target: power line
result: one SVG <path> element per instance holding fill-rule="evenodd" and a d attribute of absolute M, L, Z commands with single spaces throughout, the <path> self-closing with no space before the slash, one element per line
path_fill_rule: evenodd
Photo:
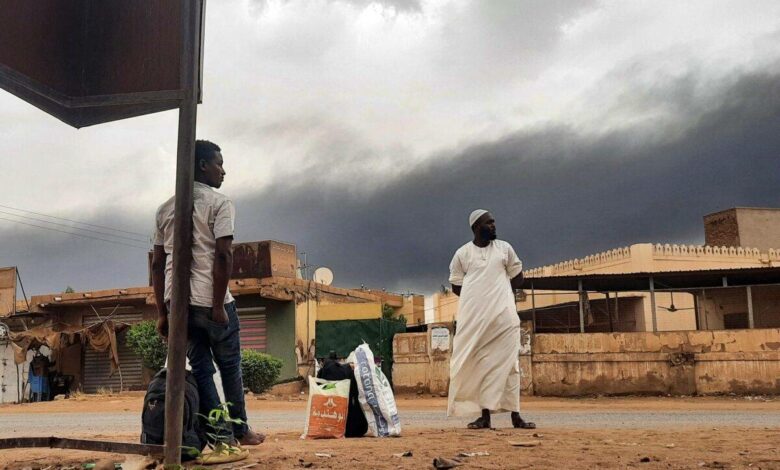
<path fill-rule="evenodd" d="M 50 231 L 62 233 L 74 236 L 96 240 L 141 249 L 147 251 L 148 247 L 127 243 L 115 240 L 106 239 L 78 233 L 66 231 L 44 226 L 42 226 L 4 217 L 0 217 L 0 220 L 3 220 L 20 224 L 32 227 Z"/>
<path fill-rule="evenodd" d="M 139 242 L 147 242 L 146 238 L 142 240 L 134 237 L 129 237 L 87 228 L 78 227 L 66 224 L 56 222 L 48 221 L 44 219 L 22 215 L 0 210 L 0 213 L 12 216 L 44 223 L 88 232 L 127 240 Z"/>
<path fill-rule="evenodd" d="M 147 237 L 147 234 L 136 232 L 124 230 L 102 225 L 88 223 L 66 218 L 37 212 L 0 204 L 0 207 L 17 211 L 24 212 L 37 215 L 70 222 L 88 226 L 110 230 L 129 234 L 138 235 L 143 237 Z"/>

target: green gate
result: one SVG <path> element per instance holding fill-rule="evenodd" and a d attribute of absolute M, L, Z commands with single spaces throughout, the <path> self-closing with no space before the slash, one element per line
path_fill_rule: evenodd
<path fill-rule="evenodd" d="M 399 321 L 380 319 L 371 319 L 369 320 L 348 320 L 316 321 L 315 328 L 315 356 L 319 359 L 326 358 L 330 351 L 335 351 L 338 357 L 344 358 L 354 351 L 358 346 L 364 342 L 368 344 L 376 359 L 380 361 L 382 370 L 392 385 L 392 345 L 394 334 L 406 332 L 406 323 Z"/>

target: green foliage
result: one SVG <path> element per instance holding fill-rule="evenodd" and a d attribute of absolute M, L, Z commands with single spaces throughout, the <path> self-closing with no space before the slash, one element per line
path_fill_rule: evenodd
<path fill-rule="evenodd" d="M 67 286 L 64 292 L 65 293 L 74 293 L 75 291 L 71 286 Z"/>
<path fill-rule="evenodd" d="M 126 340 L 127 344 L 136 354 L 140 355 L 144 366 L 156 372 L 164 366 L 167 354 L 167 346 L 156 332 L 156 322 L 151 321 L 145 321 L 132 325 L 127 333 Z"/>
<path fill-rule="evenodd" d="M 232 404 L 230 403 L 222 403 L 209 412 L 208 416 L 197 414 L 205 420 L 208 430 L 206 433 L 208 445 L 215 454 L 231 454 L 239 452 L 239 449 L 231 445 L 232 434 L 231 429 L 233 424 L 244 424 L 244 421 L 238 418 L 231 418 L 228 407 Z"/>
<path fill-rule="evenodd" d="M 386 304 L 382 304 L 382 317 L 384 320 L 397 321 L 401 322 L 405 325 L 407 324 L 407 320 L 404 315 L 400 314 L 396 315 L 395 309 Z"/>
<path fill-rule="evenodd" d="M 254 393 L 262 393 L 267 390 L 276 382 L 280 375 L 283 364 L 281 360 L 270 355 L 253 350 L 246 349 L 241 351 L 241 367 L 244 385 Z"/>

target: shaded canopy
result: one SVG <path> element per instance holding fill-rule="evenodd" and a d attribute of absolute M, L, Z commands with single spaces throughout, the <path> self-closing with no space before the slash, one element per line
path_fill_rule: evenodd
<path fill-rule="evenodd" d="M 610 274 L 590 274 L 559 276 L 533 277 L 526 277 L 523 287 L 544 290 L 577 291 L 581 280 L 583 290 L 604 292 L 639 291 L 648 291 L 651 276 L 656 290 L 696 290 L 706 288 L 775 284 L 780 283 L 780 267 L 768 267 L 764 268 L 744 268 L 701 270 L 658 272 L 645 272 Z"/>
<path fill-rule="evenodd" d="M 28 350 L 46 346 L 53 351 L 57 351 L 78 343 L 86 347 L 102 352 L 108 351 L 112 367 L 112 375 L 119 367 L 119 359 L 117 345 L 116 333 L 126 329 L 128 325 L 108 319 L 87 327 L 69 325 L 62 323 L 55 323 L 49 326 L 41 326 L 28 330 L 10 334 L 16 364 L 25 363 Z"/>

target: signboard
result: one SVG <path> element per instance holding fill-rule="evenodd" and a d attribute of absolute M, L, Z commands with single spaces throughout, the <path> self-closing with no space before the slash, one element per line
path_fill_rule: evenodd
<path fill-rule="evenodd" d="M 15 314 L 16 298 L 16 286 L 17 276 L 16 267 L 8 267 L 4 268 L 0 268 L 0 317 L 6 317 Z"/>
<path fill-rule="evenodd" d="M 182 2 L 166 0 L 0 0 L 0 87 L 68 124 L 77 128 L 177 108 L 185 95 L 181 78 L 184 28 L 182 17 Z M 200 9 L 201 31 L 203 26 L 203 9 Z M 198 97 L 200 88 L 196 82 L 195 92 Z"/>
<path fill-rule="evenodd" d="M 442 327 L 436 327 L 431 329 L 431 350 L 448 351 L 450 348 L 450 332 L 448 328 Z"/>

